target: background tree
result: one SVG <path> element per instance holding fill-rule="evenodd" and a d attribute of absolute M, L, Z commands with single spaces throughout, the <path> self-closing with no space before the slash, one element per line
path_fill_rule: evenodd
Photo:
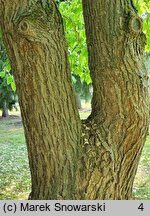
<path fill-rule="evenodd" d="M 16 89 L 13 77 L 11 71 L 10 63 L 9 63 L 5 48 L 2 42 L 1 37 L 0 40 L 0 108 L 2 111 L 2 117 L 8 117 L 8 110 L 12 110 L 12 109 L 15 105 L 17 101 L 17 97 L 15 92 L 16 90 Z"/>
<path fill-rule="evenodd" d="M 82 81 L 79 75 L 78 77 L 76 74 L 72 73 L 72 80 L 73 84 L 76 94 L 78 108 L 80 109 L 82 108 L 81 99 L 85 100 L 85 102 L 89 102 L 91 101 L 92 93 L 92 86 L 91 84 L 87 84 L 86 81 Z"/>
<path fill-rule="evenodd" d="M 32 181 L 32 191 L 29 199 L 130 199 L 132 195 L 132 188 L 135 175 L 147 132 L 148 126 L 147 74 L 143 62 L 143 52 L 146 38 L 142 32 L 142 21 L 133 6 L 132 1 L 109 1 L 97 0 L 93 1 L 83 0 L 83 4 L 88 50 L 90 70 L 93 86 L 92 112 L 89 118 L 84 121 L 80 121 L 74 93 L 71 82 L 71 72 L 67 57 L 67 47 L 65 42 L 62 18 L 53 0 L 42 1 L 32 0 L 25 1 L 21 0 L 12 1 L 8 0 L 0 0 L 0 22 L 5 42 L 14 73 L 26 137 Z"/>
<path fill-rule="evenodd" d="M 134 2 L 138 12 L 143 20 L 143 30 L 146 35 L 147 40 L 146 43 L 145 51 L 147 52 L 150 51 L 150 27 L 149 29 L 150 23 L 150 1 L 148 0 L 134 0 Z"/>
<path fill-rule="evenodd" d="M 91 89 L 91 80 L 89 72 L 88 64 L 87 59 L 87 49 L 85 33 L 84 20 L 83 22 L 82 7 L 81 0 L 73 0 L 69 1 L 59 1 L 59 8 L 63 18 L 64 22 L 66 39 L 67 39 L 69 54 L 69 60 L 71 67 L 73 85 L 76 93 L 78 108 L 81 108 L 81 98 L 86 100 L 90 100 L 91 98 L 90 87 Z"/>
<path fill-rule="evenodd" d="M 11 75 L 10 74 L 6 74 L 4 77 L 0 78 L 0 108 L 2 111 L 2 117 L 8 117 L 9 113 L 8 115 L 8 110 L 12 110 L 13 108 L 17 109 L 16 105 L 17 101 L 17 96 L 16 94 L 12 89 L 10 85 L 11 84 L 8 84 L 7 80 L 7 76 L 11 77 Z"/>

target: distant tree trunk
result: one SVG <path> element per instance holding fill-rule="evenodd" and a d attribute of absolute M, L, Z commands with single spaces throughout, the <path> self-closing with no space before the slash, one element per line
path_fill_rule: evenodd
<path fill-rule="evenodd" d="M 19 0 L 0 0 L 0 21 L 4 39 L 10 58 L 14 73 L 25 132 L 28 151 L 32 182 L 32 191 L 29 199 L 131 199 L 133 182 L 147 132 L 148 122 L 147 83 L 145 70 L 142 57 L 144 44 L 140 17 L 135 14 L 130 1 L 123 1 L 83 0 L 83 5 L 89 55 L 89 62 L 93 84 L 92 112 L 89 118 L 81 123 L 74 93 L 71 83 L 71 75 L 67 55 L 67 49 L 64 36 L 62 19 L 53 1 Z"/>
<path fill-rule="evenodd" d="M 76 93 L 76 97 L 78 109 L 81 109 L 82 108 L 80 95 Z"/>
<path fill-rule="evenodd" d="M 5 118 L 9 116 L 7 105 L 7 104 L 8 103 L 4 102 L 2 112 L 2 117 L 4 117 Z"/>

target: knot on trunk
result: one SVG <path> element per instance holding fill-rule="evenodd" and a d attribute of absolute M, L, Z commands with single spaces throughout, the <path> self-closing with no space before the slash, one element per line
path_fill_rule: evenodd
<path fill-rule="evenodd" d="M 24 37 L 22 38 L 27 38 L 29 42 L 30 41 L 40 41 L 38 34 L 39 32 L 41 36 L 40 28 L 39 26 L 39 31 L 36 26 L 36 25 L 37 24 L 29 20 L 29 18 L 25 18 L 27 19 L 23 19 L 22 22 L 21 20 L 17 27 L 18 29 L 19 36 L 20 35 Z"/>
<path fill-rule="evenodd" d="M 29 23 L 26 21 L 24 20 L 20 22 L 19 25 L 19 30 L 23 32 L 27 32 L 29 28 Z"/>
<path fill-rule="evenodd" d="M 137 16 L 131 16 L 130 20 L 129 21 L 129 29 L 133 36 L 134 35 L 135 36 L 142 32 L 143 25 L 142 22 L 141 18 Z"/>

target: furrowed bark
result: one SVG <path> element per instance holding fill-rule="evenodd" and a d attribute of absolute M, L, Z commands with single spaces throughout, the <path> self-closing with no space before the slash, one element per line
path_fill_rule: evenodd
<path fill-rule="evenodd" d="M 83 7 L 88 49 L 89 57 L 89 64 L 93 86 L 92 112 L 89 118 L 84 122 L 83 127 L 85 141 L 83 144 L 83 150 L 85 153 L 83 159 L 86 168 L 84 174 L 79 180 L 81 198 L 92 199 L 130 199 L 132 196 L 132 191 L 133 183 L 140 157 L 147 133 L 148 125 L 148 114 L 147 83 L 148 78 L 143 61 L 143 53 L 145 42 L 145 36 L 142 32 L 142 21 L 134 9 L 131 1 L 113 0 L 108 1 L 98 0 L 93 1 L 89 0 L 83 0 Z M 81 167 L 81 173 L 83 168 Z"/>
<path fill-rule="evenodd" d="M 80 148 L 79 146 L 80 140 L 80 121 L 77 106 L 75 100 L 74 93 L 71 84 L 71 75 L 67 55 L 67 48 L 64 36 L 62 20 L 54 1 L 30 1 L 18 0 L 14 1 L 6 0 L 1 2 L 1 23 L 4 39 L 11 62 L 16 83 L 24 126 L 30 164 L 32 183 L 32 192 L 29 199 L 74 199 L 75 189 L 75 178 Z"/>
<path fill-rule="evenodd" d="M 146 71 L 143 62 L 143 51 L 145 40 L 142 30 L 142 21 L 135 12 L 130 1 L 120 0 L 111 1 L 95 0 L 83 0 L 83 5 L 89 55 L 89 62 L 94 92 L 92 103 L 92 112 L 89 118 L 81 123 L 79 117 L 71 82 L 71 78 L 67 55 L 67 49 L 65 41 L 61 17 L 53 1 L 31 0 L 0 0 L 0 23 L 15 77 L 27 143 L 32 181 L 32 192 L 29 199 L 130 199 L 132 195 L 132 185 L 147 132 L 148 124 L 147 79 Z"/>

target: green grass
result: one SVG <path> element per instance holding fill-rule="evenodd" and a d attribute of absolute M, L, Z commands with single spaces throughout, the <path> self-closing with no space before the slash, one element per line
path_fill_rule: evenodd
<path fill-rule="evenodd" d="M 28 194 L 30 193 L 30 189 L 31 185 L 29 167 L 28 162 L 27 151 L 25 143 L 24 132 L 21 124 L 20 123 L 20 118 L 11 118 L 13 119 L 1 120 L 0 118 L 0 200 L 9 199 L 23 200 L 28 198 Z M 144 147 L 137 174 L 135 180 L 133 193 L 135 199 L 139 199 L 150 200 L 150 171 L 149 167 L 150 163 L 150 136 L 148 136 Z M 80 112 L 81 118 L 86 118 L 91 112 Z"/>
<path fill-rule="evenodd" d="M 139 199 L 150 200 L 150 135 L 148 135 L 144 146 L 138 169 L 134 184 L 134 187 L 133 194 L 135 198 L 135 199 Z"/>
<path fill-rule="evenodd" d="M 0 121 L 0 200 L 7 199 L 27 199 L 28 195 L 30 191 L 30 175 L 28 162 L 27 151 L 25 143 L 24 132 L 22 127 L 18 126 L 15 127 L 14 124 L 16 120 L 12 119 L 10 120 Z"/>

